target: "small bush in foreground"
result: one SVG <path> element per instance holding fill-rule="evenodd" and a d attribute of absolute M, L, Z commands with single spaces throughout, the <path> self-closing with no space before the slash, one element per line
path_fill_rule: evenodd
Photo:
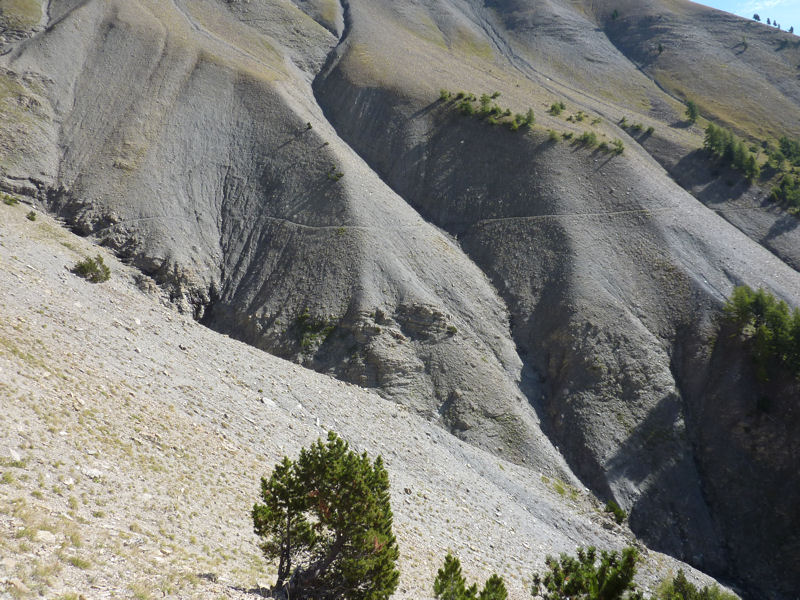
<path fill-rule="evenodd" d="M 507 600 L 508 596 L 504 580 L 496 574 L 492 575 L 486 582 L 482 591 L 478 593 L 476 583 L 467 588 L 465 579 L 462 574 L 460 560 L 448 552 L 443 567 L 439 569 L 434 584 L 434 593 L 436 600 Z"/>
<path fill-rule="evenodd" d="M 580 599 L 603 600 L 642 600 L 643 596 L 633 582 L 638 554 L 634 547 L 623 548 L 622 553 L 601 551 L 599 558 L 594 547 L 577 549 L 577 557 L 572 557 L 562 552 L 559 559 L 549 556 L 545 559 L 548 570 L 544 575 L 535 574 L 533 578 L 532 595 L 546 600 Z"/>
<path fill-rule="evenodd" d="M 110 277 L 110 268 L 105 264 L 102 256 L 98 254 L 95 258 L 87 258 L 79 262 L 73 267 L 72 272 L 92 283 L 101 283 L 107 281 Z"/>

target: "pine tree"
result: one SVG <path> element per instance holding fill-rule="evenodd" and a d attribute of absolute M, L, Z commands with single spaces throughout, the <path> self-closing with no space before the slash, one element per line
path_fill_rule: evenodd
<path fill-rule="evenodd" d="M 482 94 L 479 101 L 480 105 L 480 114 L 484 115 L 489 114 L 490 110 L 491 101 L 491 97 L 487 94 Z"/>
<path fill-rule="evenodd" d="M 437 576 L 434 582 L 434 591 L 435 597 L 439 600 L 463 600 L 466 596 L 466 583 L 461 570 L 460 560 L 448 552 L 443 567 L 438 570 Z"/>
<path fill-rule="evenodd" d="M 748 154 L 746 161 L 744 170 L 746 178 L 750 181 L 757 179 L 760 175 L 760 167 L 757 162 L 755 156 L 752 154 Z"/>
<path fill-rule="evenodd" d="M 533 580 L 532 594 L 545 600 L 562 600 L 566 598 L 578 600 L 641 600 L 643 597 L 633 582 L 638 554 L 634 547 L 628 547 L 623 550 L 621 555 L 614 551 L 610 552 L 602 551 L 599 558 L 599 565 L 595 564 L 598 557 L 594 546 L 586 549 L 578 548 L 577 559 L 562 553 L 558 560 L 550 556 L 546 557 L 546 563 L 549 570 L 544 576 L 535 573 Z"/>
<path fill-rule="evenodd" d="M 398 551 L 392 528 L 392 514 L 389 501 L 389 481 L 380 456 L 371 464 L 365 452 L 360 455 L 350 450 L 348 444 L 331 431 L 325 444 L 319 440 L 309 448 L 302 450 L 297 462 L 286 458 L 276 467 L 269 479 L 261 478 L 261 504 L 255 504 L 252 513 L 255 533 L 262 538 L 261 548 L 268 560 L 279 559 L 278 576 L 275 589 L 284 589 L 290 598 L 324 600 L 386 600 L 396 588 L 399 574 L 395 567 Z"/>
<path fill-rule="evenodd" d="M 477 600 L 507 600 L 508 596 L 507 590 L 503 579 L 496 574 L 493 574 L 486 582 L 483 589 L 479 595 Z"/>
<path fill-rule="evenodd" d="M 285 456 L 283 461 L 276 467 L 269 480 L 261 478 L 261 494 L 264 504 L 255 506 L 252 513 L 255 533 L 263 539 L 260 547 L 268 559 L 278 558 L 279 562 L 276 588 L 282 588 L 292 571 L 292 561 L 297 548 L 310 546 L 314 536 L 305 513 L 305 498 L 298 479 L 295 463 Z"/>
<path fill-rule="evenodd" d="M 507 600 L 508 596 L 504 580 L 496 574 L 492 575 L 486 582 L 482 591 L 478 593 L 477 583 L 467 587 L 465 579 L 462 574 L 460 560 L 448 552 L 443 567 L 439 569 L 434 584 L 434 593 L 436 600 Z"/>
<path fill-rule="evenodd" d="M 695 102 L 688 100 L 686 104 L 686 116 L 690 123 L 695 123 L 699 115 L 699 110 Z"/>
<path fill-rule="evenodd" d="M 534 113 L 532 108 L 529 108 L 525 116 L 524 123 L 524 125 L 530 128 L 532 127 L 535 121 L 535 118 Z"/>

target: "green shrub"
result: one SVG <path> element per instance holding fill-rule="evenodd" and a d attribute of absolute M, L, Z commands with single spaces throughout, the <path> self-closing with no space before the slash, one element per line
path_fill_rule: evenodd
<path fill-rule="evenodd" d="M 700 589 L 686 579 L 683 570 L 679 570 L 678 574 L 671 580 L 664 580 L 656 590 L 655 594 L 652 596 L 653 600 L 738 600 L 737 596 L 722 590 L 715 584 L 710 587 L 704 587 Z"/>
<path fill-rule="evenodd" d="M 704 148 L 730 166 L 744 173 L 746 178 L 751 181 L 760 175 L 760 167 L 754 155 L 748 150 L 743 141 L 739 139 L 730 131 L 710 123 L 705 130 Z"/>
<path fill-rule="evenodd" d="M 440 100 L 445 101 L 446 101 L 450 100 L 451 96 L 451 92 L 445 89 L 441 89 L 440 92 Z"/>
<path fill-rule="evenodd" d="M 396 568 L 398 549 L 392 530 L 392 513 L 389 500 L 389 479 L 380 456 L 371 464 L 366 453 L 359 455 L 333 432 L 329 432 L 326 444 L 319 440 L 308 449 L 303 448 L 297 461 L 285 457 L 268 478 L 261 478 L 261 504 L 255 503 L 252 512 L 255 533 L 261 538 L 260 547 L 267 559 L 279 561 L 277 579 L 273 592 L 281 591 L 289 598 L 310 598 L 329 600 L 387 600 L 397 587 L 399 573 Z"/>
<path fill-rule="evenodd" d="M 336 327 L 334 323 L 325 318 L 317 317 L 311 315 L 308 308 L 305 308 L 303 312 L 296 317 L 295 324 L 297 330 L 301 348 L 305 351 L 314 347 L 319 342 L 324 343 Z"/>
<path fill-rule="evenodd" d="M 491 97 L 487 94 L 483 93 L 480 97 L 479 102 L 480 107 L 479 112 L 482 115 L 488 115 L 490 111 Z"/>
<path fill-rule="evenodd" d="M 95 258 L 87 258 L 79 262 L 73 267 L 72 272 L 77 275 L 93 283 L 101 283 L 107 281 L 110 277 L 110 268 L 105 264 L 102 256 L 98 254 Z"/>
<path fill-rule="evenodd" d="M 686 103 L 686 109 L 685 114 L 687 118 L 690 123 L 695 123 L 699 115 L 699 109 L 695 102 L 689 99 Z"/>
<path fill-rule="evenodd" d="M 786 205 L 795 210 L 800 209 L 800 180 L 792 175 L 787 173 L 782 178 L 779 185 L 772 188 L 770 197 L 772 201 Z"/>
<path fill-rule="evenodd" d="M 475 113 L 475 109 L 471 101 L 466 98 L 459 103 L 457 107 L 460 112 L 464 115 L 472 115 Z"/>
<path fill-rule="evenodd" d="M 525 116 L 524 122 L 523 124 L 529 128 L 533 126 L 535 122 L 535 117 L 532 107 L 531 109 L 530 107 Z"/>
<path fill-rule="evenodd" d="M 560 115 L 566 107 L 563 102 L 560 101 L 555 103 L 551 104 L 549 111 L 550 114 L 556 116 Z"/>
<path fill-rule="evenodd" d="M 624 151 L 624 143 L 619 139 L 615 138 L 612 142 L 612 152 L 616 155 L 621 155 Z"/>
<path fill-rule="evenodd" d="M 612 514 L 616 522 L 619 524 L 623 523 L 627 517 L 627 513 L 613 500 L 609 500 L 605 506 L 605 512 Z"/>
<path fill-rule="evenodd" d="M 558 600 L 575 599 L 600 600 L 643 599 L 642 593 L 637 590 L 633 582 L 638 554 L 634 547 L 623 548 L 621 555 L 614 551 L 610 552 L 602 551 L 598 558 L 595 547 L 577 549 L 577 559 L 562 553 L 558 560 L 550 556 L 545 557 L 548 570 L 543 576 L 537 573 L 533 578 L 532 595 L 547 600 Z"/>
<path fill-rule="evenodd" d="M 35 221 L 37 219 L 37 215 L 35 211 L 31 210 L 33 211 L 28 212 L 26 216 L 27 219 L 31 221 Z"/>
<path fill-rule="evenodd" d="M 344 176 L 344 173 L 338 170 L 336 166 L 332 166 L 327 174 L 328 179 L 337 182 Z"/>
<path fill-rule="evenodd" d="M 597 145 L 598 141 L 596 133 L 592 131 L 586 131 L 577 138 L 577 142 L 582 145 L 589 147 L 594 147 Z"/>
<path fill-rule="evenodd" d="M 548 131 L 548 140 L 552 142 L 558 141 L 559 137 L 558 133 L 554 130 L 550 129 Z"/>
<path fill-rule="evenodd" d="M 434 597 L 438 600 L 507 600 L 508 596 L 504 580 L 495 573 L 485 582 L 483 590 L 478 594 L 476 583 L 468 587 L 462 573 L 459 559 L 448 552 L 443 567 L 438 570 L 434 585 Z"/>
<path fill-rule="evenodd" d="M 19 203 L 18 199 L 14 197 L 7 194 L 3 193 L 0 192 L 0 197 L 5 205 L 12 206 L 13 206 Z"/>
<path fill-rule="evenodd" d="M 784 135 L 779 140 L 779 147 L 786 160 L 795 166 L 800 166 L 800 139 L 791 139 Z"/>

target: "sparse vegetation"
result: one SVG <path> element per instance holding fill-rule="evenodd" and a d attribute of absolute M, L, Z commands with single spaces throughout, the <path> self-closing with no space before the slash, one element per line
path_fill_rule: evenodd
<path fill-rule="evenodd" d="M 619 524 L 623 523 L 627 517 L 627 513 L 613 500 L 606 501 L 605 511 L 613 516 L 616 522 Z"/>
<path fill-rule="evenodd" d="M 5 193 L 0 192 L 0 197 L 5 205 L 13 206 L 18 204 L 18 199 Z"/>
<path fill-rule="evenodd" d="M 329 170 L 327 174 L 328 179 L 336 182 L 340 180 L 344 175 L 344 173 L 338 170 L 338 169 L 334 164 Z"/>
<path fill-rule="evenodd" d="M 723 309 L 728 320 L 736 326 L 737 332 L 749 342 L 759 379 L 767 382 L 778 368 L 784 369 L 796 376 L 800 376 L 800 311 L 796 308 L 790 310 L 787 304 L 763 289 L 755 291 L 747 286 L 737 286 Z"/>
<path fill-rule="evenodd" d="M 310 315 L 309 308 L 305 308 L 303 312 L 296 317 L 295 324 L 301 348 L 304 350 L 312 349 L 317 343 L 323 343 L 330 335 L 336 327 L 335 323 L 325 318 Z"/>
<path fill-rule="evenodd" d="M 754 155 L 748 150 L 743 141 L 739 139 L 729 131 L 710 123 L 706 129 L 704 147 L 713 154 L 732 167 L 742 172 L 750 182 L 760 175 L 760 167 Z"/>
<path fill-rule="evenodd" d="M 110 276 L 110 268 L 105 264 L 102 256 L 98 254 L 93 258 L 88 257 L 84 260 L 80 261 L 73 267 L 72 272 L 92 283 L 101 283 L 109 280 Z"/>
<path fill-rule="evenodd" d="M 789 207 L 789 210 L 796 214 L 800 211 L 800 179 L 792 174 L 787 173 L 782 176 L 780 183 L 771 189 L 770 199 L 775 202 Z"/>
<path fill-rule="evenodd" d="M 700 589 L 686 579 L 683 570 L 679 570 L 677 575 L 671 580 L 667 579 L 661 583 L 652 597 L 655 600 L 739 600 L 736 595 L 724 591 L 715 584 L 710 587 L 706 586 Z"/>
<path fill-rule="evenodd" d="M 503 108 L 492 102 L 501 95 L 498 91 L 491 94 L 482 94 L 478 100 L 477 108 L 473 103 L 477 100 L 474 94 L 459 91 L 454 97 L 460 101 L 455 104 L 455 108 L 464 116 L 477 116 L 484 119 L 490 125 L 506 124 L 512 132 L 524 128 L 532 128 L 535 122 L 534 109 L 529 109 L 526 114 L 519 113 L 512 115 L 511 108 Z M 452 93 L 443 89 L 440 93 L 440 99 L 447 101 L 452 97 Z"/>
<path fill-rule="evenodd" d="M 396 588 L 399 574 L 395 566 L 399 552 L 392 530 L 392 514 L 389 502 L 389 480 L 380 455 L 372 464 L 365 453 L 359 455 L 351 450 L 346 442 L 330 431 L 325 444 L 320 439 L 308 449 L 302 449 L 296 462 L 286 457 L 275 468 L 270 477 L 261 479 L 261 504 L 256 504 L 252 511 L 255 532 L 261 539 L 260 546 L 267 560 L 279 562 L 275 590 L 283 590 L 290 598 L 310 598 L 368 600 L 388 599 Z"/>

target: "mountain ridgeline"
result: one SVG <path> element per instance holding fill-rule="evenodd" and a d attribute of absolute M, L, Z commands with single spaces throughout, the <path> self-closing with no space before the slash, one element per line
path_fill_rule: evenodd
<path fill-rule="evenodd" d="M 157 280 L 179 305 L 211 328 L 321 372 L 380 392 L 473 444 L 591 491 L 627 510 L 631 529 L 645 544 L 736 583 L 751 597 L 791 598 L 800 587 L 798 430 L 797 381 L 790 373 L 763 382 L 746 344 L 722 318 L 722 307 L 736 285 L 764 288 L 792 306 L 800 306 L 800 233 L 797 218 L 769 196 L 795 166 L 774 164 L 769 144 L 800 138 L 800 37 L 682 0 L 67 0 L 22 0 L 0 5 L 4 28 L 0 73 L 0 189 L 29 198 Z M 735 134 L 753 165 L 747 176 L 702 147 L 709 123 Z M 498 111 L 467 117 L 456 106 L 458 94 L 490 97 Z M 700 110 L 696 124 L 685 119 L 687 99 Z"/>

